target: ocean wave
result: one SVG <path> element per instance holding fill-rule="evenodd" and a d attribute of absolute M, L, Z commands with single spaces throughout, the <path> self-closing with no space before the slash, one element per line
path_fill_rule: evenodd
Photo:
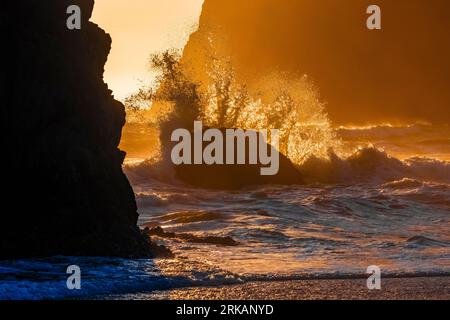
<path fill-rule="evenodd" d="M 372 141 L 396 141 L 411 142 L 423 144 L 437 145 L 442 146 L 449 143 L 450 135 L 450 126 L 446 125 L 434 125 L 423 123 L 413 123 L 415 124 L 403 125 L 395 125 L 387 124 L 375 125 L 364 127 L 341 127 L 337 129 L 337 133 L 346 141 L 350 141 L 354 140 L 359 141 L 363 140 Z"/>
<path fill-rule="evenodd" d="M 415 236 L 408 239 L 407 238 L 406 244 L 407 242 L 406 247 L 410 248 L 425 247 L 450 247 L 450 242 L 443 241 L 439 241 L 434 239 L 422 236 Z"/>
<path fill-rule="evenodd" d="M 113 258 L 89 257 L 60 257 L 41 259 L 4 261 L 0 262 L 0 300 L 35 300 L 58 299 L 79 299 L 100 297 L 107 295 L 152 292 L 158 290 L 167 290 L 173 288 L 181 288 L 190 286 L 235 284 L 243 281 L 236 275 L 217 268 L 193 261 L 188 264 L 177 260 L 164 260 L 164 270 L 160 268 L 158 261 L 148 259 L 132 260 Z M 78 265 L 81 270 L 81 290 L 69 290 L 66 285 L 67 278 L 66 269 L 69 265 Z"/>
<path fill-rule="evenodd" d="M 446 161 L 422 157 L 416 157 L 400 160 L 375 147 L 358 148 L 358 150 L 346 157 L 339 156 L 330 151 L 328 158 L 310 157 L 297 167 L 304 178 L 303 182 L 299 181 L 299 184 L 323 183 L 328 184 L 345 184 L 366 182 L 385 183 L 399 181 L 406 179 L 402 184 L 419 184 L 423 182 L 433 182 L 445 184 L 450 184 L 450 162 Z M 125 166 L 125 171 L 134 187 L 150 182 L 163 183 L 169 183 L 175 185 L 183 186 L 184 184 L 175 178 L 174 167 L 169 164 L 163 165 L 158 162 L 144 161 L 140 163 Z M 254 197 L 264 197 L 263 193 L 255 193 Z"/>
<path fill-rule="evenodd" d="M 169 201 L 168 199 L 165 199 L 157 195 L 153 194 L 136 193 L 135 195 L 137 203 L 140 208 L 149 207 L 163 207 L 168 205 Z"/>
<path fill-rule="evenodd" d="M 224 219 L 227 217 L 217 212 L 203 210 L 201 211 L 177 212 L 168 214 L 160 218 L 160 220 L 165 221 L 169 221 L 172 223 L 183 223 L 181 224 L 208 221 Z"/>
<path fill-rule="evenodd" d="M 424 182 L 419 180 L 408 178 L 402 178 L 404 179 L 388 182 L 383 185 L 385 188 L 398 189 L 403 189 L 418 188 L 423 186 Z"/>
<path fill-rule="evenodd" d="M 424 181 L 431 181 L 443 183 L 450 183 L 450 162 L 433 159 L 414 157 L 403 161 L 389 155 L 383 151 L 373 147 L 369 147 L 359 149 L 346 158 L 339 157 L 332 152 L 327 159 L 311 157 L 298 167 L 307 182 L 337 183 L 377 182 L 380 183 L 401 180 L 406 178 Z"/>

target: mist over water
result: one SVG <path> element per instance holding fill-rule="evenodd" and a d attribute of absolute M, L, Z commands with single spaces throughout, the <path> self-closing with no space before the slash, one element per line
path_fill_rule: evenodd
<path fill-rule="evenodd" d="M 145 87 L 125 101 L 131 112 L 146 114 L 139 120 L 148 122 L 159 131 L 159 149 L 154 153 L 164 161 L 170 161 L 168 155 L 172 146 L 170 139 L 171 133 L 178 128 L 192 129 L 193 121 L 202 121 L 205 127 L 216 128 L 238 128 L 246 130 L 265 130 L 276 129 L 280 131 L 279 151 L 285 155 L 295 164 L 299 165 L 310 157 L 326 158 L 331 154 L 343 154 L 342 144 L 327 115 L 325 105 L 320 99 L 319 93 L 307 76 L 274 71 L 261 78 L 256 86 L 257 90 L 253 90 L 245 83 L 241 83 L 236 77 L 232 64 L 228 58 L 214 54 L 214 43 L 210 41 L 212 55 L 206 63 L 207 71 L 201 80 L 190 67 L 176 52 L 168 51 L 151 57 L 153 68 L 158 70 L 160 75 L 156 87 Z"/>

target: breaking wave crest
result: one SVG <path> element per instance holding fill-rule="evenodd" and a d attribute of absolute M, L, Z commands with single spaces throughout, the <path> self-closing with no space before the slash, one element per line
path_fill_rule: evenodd
<path fill-rule="evenodd" d="M 175 129 L 184 128 L 192 131 L 194 121 L 202 121 L 205 127 L 216 128 L 240 128 L 246 130 L 262 130 L 279 129 L 279 151 L 288 157 L 294 164 L 299 164 L 311 156 L 326 157 L 329 150 L 341 154 L 341 142 L 332 126 L 325 109 L 325 105 L 320 99 L 318 91 L 306 75 L 299 75 L 273 71 L 261 78 L 257 85 L 253 84 L 251 89 L 247 84 L 239 81 L 230 62 L 225 58 L 214 57 L 205 63 L 204 70 L 192 70 L 173 52 L 166 52 L 152 57 L 152 65 L 160 74 L 155 88 L 144 88 L 125 101 L 130 115 L 143 108 L 151 108 L 147 119 L 159 132 L 159 149 L 156 153 L 162 161 L 168 161 L 171 148 L 171 134 Z"/>
<path fill-rule="evenodd" d="M 325 158 L 311 156 L 297 166 L 306 183 L 345 184 L 369 182 L 378 183 L 394 183 L 398 185 L 418 185 L 424 182 L 433 182 L 445 184 L 450 184 L 450 162 L 433 159 L 416 157 L 403 160 L 390 156 L 385 152 L 372 147 L 358 149 L 348 157 L 341 157 L 332 152 Z M 129 165 L 125 167 L 126 174 L 134 184 L 144 181 L 154 180 L 176 184 L 180 183 L 175 179 L 172 166 L 148 160 L 137 164 Z"/>
<path fill-rule="evenodd" d="M 403 161 L 389 155 L 385 152 L 372 147 L 368 147 L 359 149 L 346 158 L 340 157 L 333 153 L 330 154 L 328 159 L 315 157 L 311 157 L 298 167 L 300 171 L 308 182 L 335 183 L 346 183 L 369 182 L 380 183 L 405 179 L 414 179 L 422 181 L 429 181 L 450 184 L 450 162 L 425 158 L 410 158 Z"/>

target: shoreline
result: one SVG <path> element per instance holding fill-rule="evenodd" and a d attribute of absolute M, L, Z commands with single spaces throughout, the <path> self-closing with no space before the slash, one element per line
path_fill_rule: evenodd
<path fill-rule="evenodd" d="M 425 277 L 403 278 L 387 278 L 383 280 L 381 290 L 367 290 L 366 279 L 330 279 L 283 281 L 266 281 L 250 282 L 243 284 L 214 287 L 202 287 L 171 290 L 167 292 L 153 293 L 154 299 L 189 300 L 261 300 L 269 299 L 274 300 L 382 300 L 386 299 L 393 300 L 450 300 L 450 277 Z"/>
<path fill-rule="evenodd" d="M 381 290 L 368 290 L 366 284 L 366 279 L 334 279 L 263 281 L 253 281 L 241 284 L 237 284 L 216 286 L 190 287 L 145 293 L 141 293 L 109 296 L 102 298 L 109 300 L 123 299 L 142 300 L 450 300 L 450 276 L 440 276 L 436 277 L 416 277 L 386 278 L 382 279 Z"/>

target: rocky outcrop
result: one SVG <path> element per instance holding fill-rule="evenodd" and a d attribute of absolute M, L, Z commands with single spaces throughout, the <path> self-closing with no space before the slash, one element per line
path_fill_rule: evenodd
<path fill-rule="evenodd" d="M 125 122 L 124 106 L 114 99 L 103 79 L 104 66 L 111 46 L 111 37 L 89 20 L 94 6 L 94 0 L 43 0 L 37 1 L 17 0 L 2 3 L 1 18 L 1 32 L 4 43 L 0 92 L 1 109 L 3 198 L 0 222 L 0 258 L 58 255 L 90 255 L 131 257 L 149 255 L 149 241 L 144 238 L 136 225 L 138 216 L 133 191 L 121 168 L 125 154 L 118 149 L 122 128 Z M 70 30 L 66 27 L 67 7 L 73 4 L 80 6 L 82 19 L 81 30 Z"/>
<path fill-rule="evenodd" d="M 185 242 L 205 244 L 210 244 L 220 246 L 236 246 L 240 244 L 229 236 L 222 237 L 220 236 L 199 236 L 187 233 L 180 233 L 168 232 L 164 231 L 161 227 L 155 227 L 153 228 L 145 228 L 144 231 L 147 235 L 152 236 L 156 236 L 162 238 L 171 239 L 175 239 L 180 240 Z"/>
<path fill-rule="evenodd" d="M 180 180 L 193 186 L 212 189 L 218 189 L 235 190 L 253 186 L 273 184 L 286 185 L 303 184 L 304 180 L 302 175 L 292 162 L 284 155 L 278 151 L 278 164 L 272 163 L 268 165 L 263 165 L 259 162 L 256 164 L 249 164 L 250 154 L 248 139 L 245 145 L 245 150 L 238 150 L 237 145 L 234 146 L 234 164 L 183 164 L 175 166 L 176 177 Z M 261 169 L 266 167 L 278 168 L 277 174 L 269 175 L 263 175 Z M 237 155 L 241 152 L 245 152 L 245 164 L 238 164 Z M 267 155 L 271 155 L 274 151 L 273 147 L 266 143 Z M 224 141 L 222 146 L 224 151 L 224 160 L 227 156 L 226 142 Z M 210 142 L 203 142 L 203 150 Z M 191 154 L 194 154 L 194 146 L 192 146 Z M 225 129 L 221 129 L 223 135 L 225 136 Z M 258 137 L 258 144 L 261 142 Z"/>

